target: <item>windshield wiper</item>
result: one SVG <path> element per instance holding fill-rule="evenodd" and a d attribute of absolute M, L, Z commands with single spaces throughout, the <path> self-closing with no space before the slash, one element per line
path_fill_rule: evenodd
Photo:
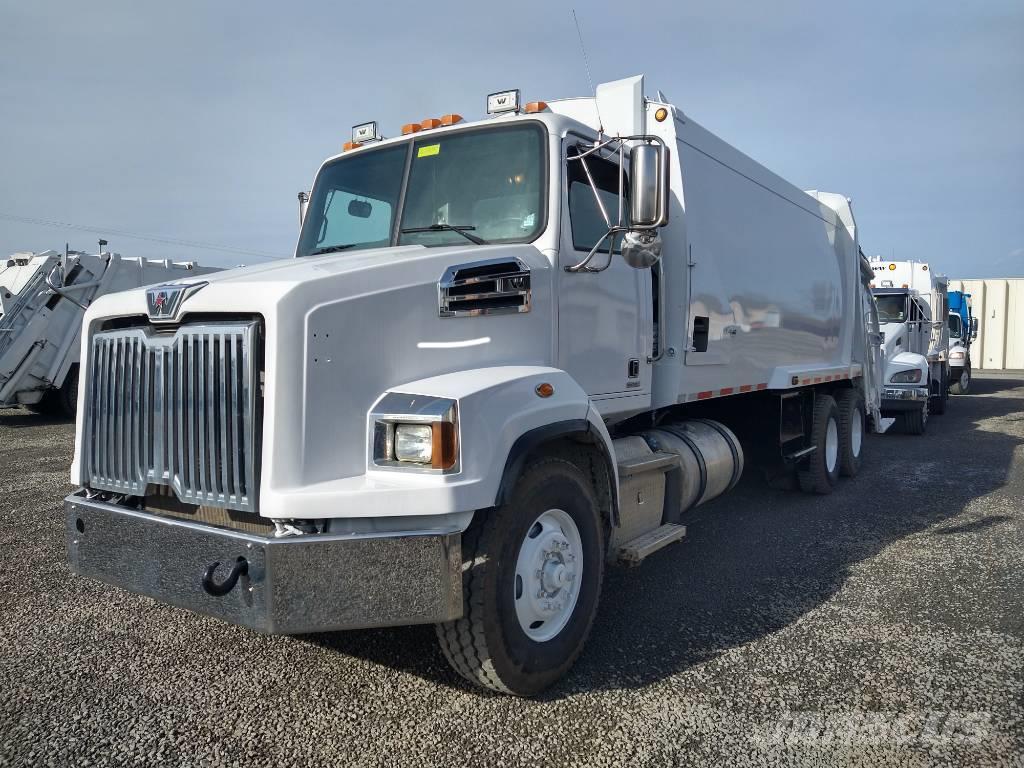
<path fill-rule="evenodd" d="M 487 241 L 477 236 L 471 234 L 466 230 L 475 230 L 477 227 L 470 225 L 460 225 L 440 224 L 441 223 L 423 227 L 404 228 L 400 230 L 402 234 L 429 232 L 452 231 L 461 235 L 475 244 L 480 245 L 488 244 Z"/>
<path fill-rule="evenodd" d="M 312 251 L 310 255 L 319 255 L 342 251 L 355 247 L 356 243 L 352 243 L 350 244 L 342 244 L 320 248 Z"/>

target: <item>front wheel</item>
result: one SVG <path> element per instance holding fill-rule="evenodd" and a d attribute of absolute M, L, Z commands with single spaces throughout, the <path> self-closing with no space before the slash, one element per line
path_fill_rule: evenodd
<path fill-rule="evenodd" d="M 899 420 L 903 433 L 910 435 L 921 435 L 925 434 L 928 417 L 928 408 L 924 404 L 920 409 L 916 410 L 900 412 L 899 416 Z"/>
<path fill-rule="evenodd" d="M 969 365 L 966 365 L 961 368 L 957 378 L 950 387 L 951 394 L 961 395 L 968 394 L 971 382 L 971 370 Z"/>
<path fill-rule="evenodd" d="M 523 696 L 534 696 L 564 676 L 580 654 L 596 615 L 604 568 L 604 527 L 593 487 L 581 467 L 562 457 L 543 457 L 527 466 L 505 506 L 478 512 L 463 537 L 463 618 L 436 626 L 441 649 L 454 669 L 473 683 L 500 692 Z"/>

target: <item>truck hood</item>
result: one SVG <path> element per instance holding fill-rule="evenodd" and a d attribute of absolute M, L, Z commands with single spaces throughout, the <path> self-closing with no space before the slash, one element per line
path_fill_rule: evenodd
<path fill-rule="evenodd" d="M 186 324 L 212 315 L 259 316 L 263 319 L 264 413 L 262 483 L 282 489 L 362 474 L 366 468 L 366 415 L 373 404 L 387 389 L 400 389 L 403 383 L 461 370 L 503 365 L 549 365 L 553 357 L 552 270 L 550 261 L 533 245 L 466 245 L 446 248 L 407 246 L 293 259 L 206 275 L 177 284 L 203 284 L 183 300 L 175 318 Z M 529 312 L 440 318 L 438 283 L 449 267 L 498 258 L 517 259 L 531 269 L 531 296 Z M 107 295 L 91 305 L 84 321 L 91 334 L 108 318 L 147 315 L 145 289 Z M 88 336 L 83 334 L 83 356 L 87 351 Z"/>
<path fill-rule="evenodd" d="M 879 327 L 884 337 L 883 348 L 886 358 L 891 360 L 896 355 L 908 351 L 907 326 L 903 323 L 881 323 Z"/>

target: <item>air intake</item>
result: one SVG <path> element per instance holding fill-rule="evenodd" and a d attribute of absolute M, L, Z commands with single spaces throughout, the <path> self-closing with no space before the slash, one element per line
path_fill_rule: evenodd
<path fill-rule="evenodd" d="M 514 258 L 504 258 L 469 263 L 450 267 L 439 282 L 439 316 L 444 317 L 469 316 L 489 314 L 520 313 L 529 311 L 531 302 L 530 270 L 523 262 Z"/>

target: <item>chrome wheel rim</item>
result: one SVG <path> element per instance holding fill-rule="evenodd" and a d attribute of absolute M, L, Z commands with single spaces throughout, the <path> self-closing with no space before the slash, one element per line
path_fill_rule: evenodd
<path fill-rule="evenodd" d="M 583 570 L 583 555 L 582 540 L 577 526 L 569 514 L 559 509 L 551 509 L 541 514 L 530 527 L 520 546 L 516 564 L 513 594 L 516 615 L 522 630 L 532 641 L 543 642 L 553 639 L 564 629 L 573 614 L 578 598 Z"/>
<path fill-rule="evenodd" d="M 962 391 L 966 391 L 969 385 L 970 379 L 968 374 L 965 369 L 960 375 L 959 384 Z"/>
<path fill-rule="evenodd" d="M 825 451 L 826 469 L 830 474 L 835 470 L 838 458 L 839 445 L 838 432 L 838 426 L 835 419 L 830 418 L 826 430 Z"/>

